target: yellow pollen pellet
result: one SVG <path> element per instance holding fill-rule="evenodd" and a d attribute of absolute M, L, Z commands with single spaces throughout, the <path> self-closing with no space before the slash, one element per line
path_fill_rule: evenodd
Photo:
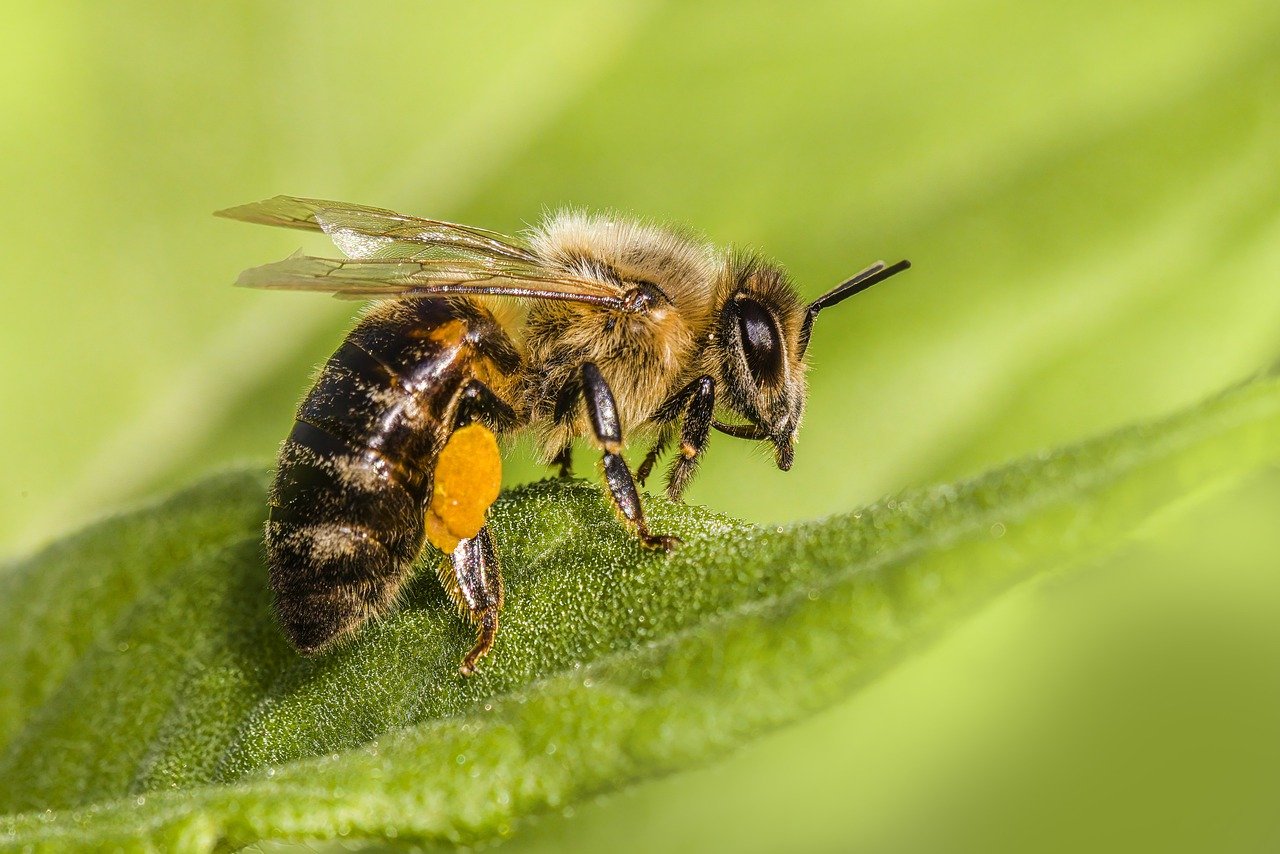
<path fill-rule="evenodd" d="M 443 552 L 451 553 L 462 539 L 474 537 L 485 524 L 487 510 L 498 497 L 501 483 L 501 459 L 495 435 L 487 427 L 477 423 L 456 430 L 440 453 L 435 469 L 432 497 L 426 515 L 426 531 L 428 540 Z"/>

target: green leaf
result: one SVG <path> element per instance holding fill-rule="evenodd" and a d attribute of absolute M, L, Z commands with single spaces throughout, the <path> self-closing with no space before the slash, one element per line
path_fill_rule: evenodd
<path fill-rule="evenodd" d="M 911 647 L 1017 581 L 1103 549 L 1152 513 L 1201 488 L 1280 457 L 1280 380 L 1264 377 L 1171 418 L 1019 462 L 972 481 L 899 495 L 859 512 L 787 528 L 757 528 L 701 509 L 650 500 L 653 527 L 685 536 L 687 545 L 670 559 L 645 553 L 623 532 L 593 484 L 546 481 L 506 495 L 493 510 L 509 588 L 500 643 L 477 677 L 462 679 L 455 668 L 471 637 L 427 571 L 421 574 L 402 610 L 364 632 L 357 642 L 316 661 L 298 658 L 274 628 L 258 543 L 264 482 L 255 474 L 224 474 L 160 504 L 99 524 L 16 567 L 1 578 L 0 662 L 19 688 L 6 697 L 0 732 L 0 840 L 11 845 L 126 845 L 199 850 L 275 838 L 382 837 L 476 841 L 511 833 L 516 821 L 655 774 L 690 766 L 845 695 Z"/>

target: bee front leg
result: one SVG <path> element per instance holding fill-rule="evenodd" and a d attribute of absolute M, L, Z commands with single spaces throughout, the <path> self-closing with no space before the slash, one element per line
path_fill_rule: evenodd
<path fill-rule="evenodd" d="M 647 548 L 671 551 L 680 541 L 677 537 L 656 535 L 650 532 L 644 518 L 639 496 L 631 473 L 621 453 L 622 439 L 616 404 L 612 392 L 599 370 L 592 362 L 582 364 L 583 396 L 596 439 L 602 450 L 605 476 L 613 502 L 621 515 L 636 531 L 642 544 Z"/>
<path fill-rule="evenodd" d="M 667 399 L 650 418 L 650 422 L 659 425 L 658 437 L 636 473 L 637 481 L 643 486 L 657 461 L 673 440 L 676 432 L 676 423 L 684 412 L 690 396 L 695 392 L 702 377 L 680 389 Z"/>
<path fill-rule="evenodd" d="M 696 471 L 702 453 L 707 443 L 714 416 L 715 385 L 712 377 L 705 375 L 695 380 L 686 388 L 691 389 L 681 431 L 680 455 L 672 462 L 668 477 L 668 496 L 674 501 L 678 500 Z"/>
<path fill-rule="evenodd" d="M 670 423 L 663 423 L 659 429 L 658 437 L 639 467 L 636 472 L 636 479 L 640 486 L 644 486 L 652 470 L 658 459 L 664 452 L 674 437 L 674 425 Z"/>
<path fill-rule="evenodd" d="M 454 585 L 448 585 L 453 598 L 477 628 L 477 639 L 472 649 L 464 658 L 458 670 L 467 677 L 473 674 L 479 661 L 490 651 L 495 641 L 503 599 L 503 587 L 499 562 L 487 525 L 473 538 L 461 540 L 451 555 Z"/>

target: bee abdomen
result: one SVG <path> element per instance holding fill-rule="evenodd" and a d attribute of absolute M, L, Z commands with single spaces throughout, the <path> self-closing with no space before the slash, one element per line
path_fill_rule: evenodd
<path fill-rule="evenodd" d="M 277 614 L 290 640 L 303 653 L 318 652 L 392 607 L 425 541 L 425 514 L 437 458 L 455 426 L 458 395 L 484 361 L 514 369 L 518 356 L 489 313 L 466 301 L 424 299 L 380 304 L 365 317 L 325 365 L 299 409 L 294 428 L 283 447 L 271 496 L 271 509 L 265 539 Z"/>
<path fill-rule="evenodd" d="M 277 613 L 290 640 L 301 651 L 310 653 L 322 650 L 369 619 L 390 609 L 424 541 L 421 498 L 394 466 L 370 448 L 356 449 L 347 441 L 305 421 L 297 421 L 283 448 L 272 493 L 270 514 L 265 537 Z"/>
<path fill-rule="evenodd" d="M 299 422 L 311 424 L 352 447 L 375 451 L 387 464 L 396 469 L 401 481 L 415 488 L 425 475 L 420 464 L 433 458 L 439 436 L 440 413 L 431 410 L 432 396 L 417 395 L 405 388 L 399 374 L 353 341 L 348 339 L 329 361 L 301 406 L 298 415 Z"/>

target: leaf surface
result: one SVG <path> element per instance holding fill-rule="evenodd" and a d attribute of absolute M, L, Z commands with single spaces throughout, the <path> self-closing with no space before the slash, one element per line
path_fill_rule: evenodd
<path fill-rule="evenodd" d="M 1280 458 L 1280 380 L 1262 377 L 1172 417 L 1011 464 L 969 481 L 901 494 L 858 512 L 784 528 L 759 528 L 700 509 L 650 500 L 652 526 L 685 536 L 687 546 L 669 558 L 644 553 L 625 535 L 593 484 L 547 481 L 507 494 L 493 510 L 509 591 L 498 647 L 476 678 L 462 679 L 455 668 L 471 637 L 428 572 L 420 573 L 402 609 L 328 657 L 304 661 L 287 646 L 272 621 L 259 544 L 264 480 L 253 473 L 226 473 L 160 504 L 98 524 L 5 573 L 0 644 L 7 672 L 22 674 L 0 717 L 0 840 L 14 846 L 114 845 L 202 850 L 268 839 L 367 837 L 474 842 L 510 834 L 517 821 L 653 775 L 688 767 L 844 696 L 911 648 L 1022 579 L 1102 551 L 1155 512 L 1207 486 Z"/>

